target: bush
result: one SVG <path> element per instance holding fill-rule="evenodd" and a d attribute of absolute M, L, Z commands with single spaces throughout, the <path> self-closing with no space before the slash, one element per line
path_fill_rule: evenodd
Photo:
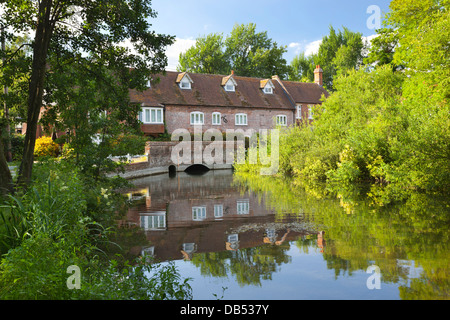
<path fill-rule="evenodd" d="M 34 156 L 38 158 L 43 157 L 57 157 L 59 153 L 59 145 L 57 144 L 49 137 L 44 136 L 37 139 L 36 140 L 34 152 Z"/>
<path fill-rule="evenodd" d="M 114 191 L 121 181 L 113 180 L 99 182 L 82 175 L 79 170 L 68 161 L 59 161 L 52 159 L 47 159 L 36 164 L 33 174 L 33 183 L 24 194 L 18 193 L 1 203 L 0 220 L 0 258 L 0 299 L 45 299 L 49 300 L 64 299 L 192 299 L 192 292 L 187 279 L 182 279 L 174 265 L 165 265 L 149 264 L 146 259 L 122 263 L 111 259 L 112 251 L 105 250 L 110 246 L 114 228 L 113 222 L 125 202 L 125 198 Z M 81 289 L 71 290 L 67 287 L 67 281 L 71 274 L 66 269 L 72 265 L 79 266 L 81 274 Z M 119 252 L 114 257 L 122 257 Z"/>

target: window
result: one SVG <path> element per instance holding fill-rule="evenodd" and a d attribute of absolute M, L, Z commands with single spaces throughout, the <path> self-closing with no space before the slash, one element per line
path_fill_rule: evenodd
<path fill-rule="evenodd" d="M 233 84 L 228 83 L 228 84 L 225 85 L 225 91 L 234 92 L 235 90 L 235 88 Z"/>
<path fill-rule="evenodd" d="M 191 112 L 190 115 L 190 124 L 193 125 L 200 125 L 204 124 L 204 114 L 201 112 Z"/>
<path fill-rule="evenodd" d="M 191 89 L 191 81 L 190 83 L 189 79 L 184 78 L 180 83 L 180 88 L 183 89 Z"/>
<path fill-rule="evenodd" d="M 223 217 L 223 205 L 214 205 L 214 216 L 215 218 L 219 218 Z"/>
<path fill-rule="evenodd" d="M 237 214 L 249 214 L 249 200 L 247 199 L 243 200 L 238 200 L 237 203 Z"/>
<path fill-rule="evenodd" d="M 238 125 L 247 125 L 247 115 L 242 113 L 238 114 L 236 114 L 235 117 L 235 124 Z"/>
<path fill-rule="evenodd" d="M 308 117 L 309 119 L 313 119 L 313 105 L 308 105 Z"/>
<path fill-rule="evenodd" d="M 202 206 L 204 207 L 192 207 L 192 219 L 195 221 L 200 221 L 205 219 L 206 217 L 206 207 Z"/>
<path fill-rule="evenodd" d="M 277 125 L 286 126 L 287 124 L 287 116 L 285 115 L 277 115 L 276 117 L 276 121 Z"/>
<path fill-rule="evenodd" d="M 230 78 L 226 83 L 224 87 L 225 91 L 234 92 L 235 90 L 235 84 L 234 80 Z"/>
<path fill-rule="evenodd" d="M 301 119 L 302 117 L 302 107 L 301 105 L 297 105 L 297 113 L 296 117 L 297 119 Z"/>
<path fill-rule="evenodd" d="M 215 125 L 220 125 L 221 123 L 221 113 L 217 112 L 213 112 L 212 117 L 212 124 Z"/>
<path fill-rule="evenodd" d="M 142 108 L 141 112 L 139 114 L 139 120 L 145 124 L 162 124 L 164 119 L 163 118 L 163 109 L 161 108 Z"/>
<path fill-rule="evenodd" d="M 266 85 L 263 90 L 264 93 L 267 94 L 272 94 L 273 92 L 273 88 L 271 86 L 267 85 Z"/>
<path fill-rule="evenodd" d="M 165 229 L 166 227 L 166 218 L 164 213 L 160 213 L 162 214 L 146 215 L 142 215 L 140 218 L 140 226 L 145 230 L 158 230 Z"/>

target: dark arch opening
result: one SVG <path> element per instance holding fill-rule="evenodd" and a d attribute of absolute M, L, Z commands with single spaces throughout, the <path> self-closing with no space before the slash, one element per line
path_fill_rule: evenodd
<path fill-rule="evenodd" d="M 202 164 L 194 164 L 185 169 L 185 172 L 191 174 L 196 174 L 200 175 L 205 173 L 209 171 L 210 169 L 206 166 Z"/>
<path fill-rule="evenodd" d="M 169 171 L 169 177 L 175 177 L 177 172 L 176 166 L 174 165 L 170 165 L 168 169 Z"/>

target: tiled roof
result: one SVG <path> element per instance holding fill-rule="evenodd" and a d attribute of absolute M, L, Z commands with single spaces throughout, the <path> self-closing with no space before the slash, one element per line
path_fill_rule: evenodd
<path fill-rule="evenodd" d="M 152 87 L 142 92 L 131 90 L 130 95 L 131 102 L 140 103 L 146 106 L 176 105 L 199 106 L 247 107 L 266 108 L 286 108 L 291 109 L 294 107 L 293 103 L 320 103 L 320 95 L 327 92 L 316 84 L 282 81 L 294 101 L 286 93 L 278 81 L 274 80 L 271 81 L 274 86 L 273 94 L 265 94 L 261 88 L 261 83 L 268 79 L 244 77 L 232 75 L 237 85 L 234 92 L 228 92 L 223 89 L 223 79 L 230 76 L 188 73 L 193 82 L 191 89 L 181 89 L 177 83 L 184 76 L 177 72 L 167 71 L 165 75 L 158 75 L 153 78 L 160 78 L 159 83 L 152 83 Z"/>
<path fill-rule="evenodd" d="M 322 87 L 314 83 L 295 82 L 289 81 L 283 81 L 284 86 L 296 103 L 315 103 L 313 104 L 321 103 L 321 97 L 323 93 L 327 98 L 330 94 Z"/>

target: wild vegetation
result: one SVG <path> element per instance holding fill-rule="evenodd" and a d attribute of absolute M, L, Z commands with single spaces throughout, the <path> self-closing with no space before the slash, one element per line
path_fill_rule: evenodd
<path fill-rule="evenodd" d="M 174 40 L 172 36 L 159 35 L 150 29 L 149 19 L 157 16 L 147 1 L 104 1 L 100 4 L 83 1 L 0 1 L 3 10 L 0 19 L 2 30 L 1 38 L 7 49 L 1 51 L 0 83 L 9 92 L 0 95 L 2 104 L 0 132 L 0 299 L 188 299 L 192 297 L 188 279 L 181 279 L 173 264 L 160 265 L 156 262 L 131 256 L 114 242 L 121 232 L 117 225 L 117 219 L 126 210 L 128 203 L 116 190 L 127 185 L 122 179 L 108 179 L 104 173 L 116 170 L 121 166 L 110 157 L 142 152 L 144 146 L 137 119 L 138 107 L 129 104 L 128 93 L 129 88 L 144 89 L 149 74 L 161 72 L 168 62 L 163 49 Z M 55 141 L 48 137 L 36 140 L 36 130 L 41 109 L 45 103 L 46 111 L 39 120 L 47 134 L 61 132 L 66 133 Z M 26 135 L 23 139 L 10 134 L 16 123 L 27 123 Z M 130 38 L 130 44 L 135 50 L 134 54 L 125 49 L 122 42 Z M 22 32 L 33 34 L 33 38 L 19 37 Z M 14 160 L 15 172 L 6 162 Z M 79 283 L 80 287 L 74 288 L 71 281 Z M 76 275 L 71 273 L 74 267 L 80 272 Z"/>
<path fill-rule="evenodd" d="M 366 182 L 384 186 L 381 204 L 406 198 L 412 190 L 446 194 L 450 191 L 450 113 L 449 100 L 450 96 L 449 35 L 449 1 L 414 1 L 394 1 L 377 45 L 370 56 L 375 63 L 336 76 L 333 80 L 334 92 L 329 98 L 323 100 L 323 104 L 314 109 L 314 121 L 282 132 L 280 139 L 280 174 L 290 175 L 304 182 L 323 181 L 330 186 Z M 380 45 L 394 39 L 397 46 L 390 60 L 378 55 Z M 237 167 L 239 171 L 254 171 L 254 167 L 248 164 Z"/>

